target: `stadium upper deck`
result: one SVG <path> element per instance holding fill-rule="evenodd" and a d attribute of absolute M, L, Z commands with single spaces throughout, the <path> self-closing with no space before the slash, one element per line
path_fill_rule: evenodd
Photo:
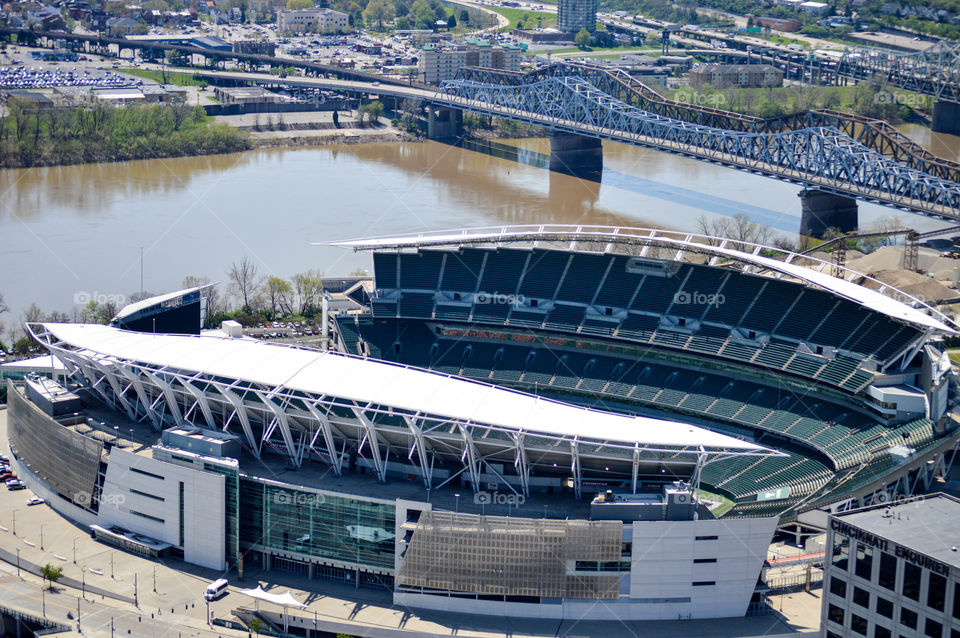
<path fill-rule="evenodd" d="M 720 239 L 643 229 L 550 227 L 508 227 L 340 242 L 336 245 L 374 251 L 375 292 L 371 302 L 372 318 L 337 318 L 343 349 L 615 410 L 639 413 L 680 415 L 778 447 L 790 456 L 773 459 L 723 460 L 709 463 L 703 476 L 714 488 L 741 502 L 765 496 L 821 495 L 894 465 L 889 451 L 903 446 L 916 451 L 944 439 L 950 364 L 930 341 L 938 334 L 956 332 L 950 319 L 897 290 L 848 269 L 838 278 L 825 273 L 830 264 L 773 248 Z"/>

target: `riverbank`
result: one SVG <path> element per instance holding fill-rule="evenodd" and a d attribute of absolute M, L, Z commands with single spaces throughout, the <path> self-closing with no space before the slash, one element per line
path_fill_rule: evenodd
<path fill-rule="evenodd" d="M 26 168 L 153 158 L 164 158 L 229 153 L 247 150 L 253 147 L 249 134 L 229 125 L 212 121 L 199 106 L 188 106 L 183 104 L 138 106 L 120 108 L 98 105 L 88 109 L 62 110 L 31 110 L 8 100 L 9 115 L 0 119 L 0 168 Z"/>

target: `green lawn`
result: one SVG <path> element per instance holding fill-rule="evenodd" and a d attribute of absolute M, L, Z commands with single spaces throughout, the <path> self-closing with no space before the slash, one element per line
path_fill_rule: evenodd
<path fill-rule="evenodd" d="M 627 46 L 620 45 L 611 47 L 590 47 L 586 49 L 581 49 L 577 47 L 568 47 L 532 52 L 528 53 L 532 55 L 559 54 L 601 51 L 609 51 L 614 52 L 618 51 L 649 55 L 655 54 L 659 56 L 660 52 L 659 47 L 655 48 L 649 47 L 640 47 L 632 45 Z"/>
<path fill-rule="evenodd" d="M 954 364 L 960 365 L 960 349 L 948 349 L 947 352 L 949 357 Z"/>
<path fill-rule="evenodd" d="M 538 26 L 543 28 L 556 26 L 556 14 L 530 11 L 524 9 L 520 9 L 497 7 L 492 7 L 491 10 L 503 16 L 509 20 L 510 24 L 502 30 L 511 31 L 517 27 L 518 23 L 522 21 L 525 28 L 537 28 Z M 541 19 L 538 25 L 538 17 Z"/>
<path fill-rule="evenodd" d="M 166 83 L 181 86 L 199 86 L 208 84 L 204 81 L 196 78 L 192 72 L 182 72 L 166 71 Z M 154 81 L 159 83 L 163 83 L 163 73 L 158 71 L 139 69 L 122 69 L 118 72 Z"/>

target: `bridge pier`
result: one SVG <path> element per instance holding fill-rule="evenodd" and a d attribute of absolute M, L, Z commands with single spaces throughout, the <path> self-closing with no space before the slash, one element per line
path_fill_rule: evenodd
<path fill-rule="evenodd" d="M 934 105 L 931 127 L 932 132 L 960 135 L 960 103 L 937 100 Z"/>
<path fill-rule="evenodd" d="M 552 132 L 550 136 L 551 157 L 549 169 L 553 171 L 570 175 L 582 179 L 600 182 L 602 173 L 602 144 L 601 139 L 574 134 Z"/>
<path fill-rule="evenodd" d="M 428 108 L 428 138 L 432 140 L 439 140 L 452 139 L 458 137 L 462 127 L 462 111 L 455 109 L 432 106 Z"/>
<path fill-rule="evenodd" d="M 858 209 L 856 199 L 815 189 L 804 189 L 798 195 L 801 200 L 802 209 L 800 234 L 819 238 L 823 236 L 828 228 L 835 228 L 844 233 L 855 230 L 858 226 Z"/>

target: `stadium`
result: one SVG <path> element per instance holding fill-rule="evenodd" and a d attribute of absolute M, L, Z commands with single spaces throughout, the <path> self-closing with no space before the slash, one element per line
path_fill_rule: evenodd
<path fill-rule="evenodd" d="M 699 476 L 703 489 L 725 500 L 725 515 L 778 515 L 786 525 L 806 510 L 912 493 L 927 478 L 914 470 L 954 448 L 956 423 L 948 413 L 956 394 L 941 336 L 955 334 L 954 322 L 921 301 L 863 274 L 776 248 L 718 238 L 645 229 L 555 226 L 491 228 L 342 242 L 335 245 L 374 252 L 375 284 L 370 313 L 337 318 L 342 349 L 490 382 L 601 409 L 676 419 L 778 449 L 780 457 L 710 459 Z"/>
<path fill-rule="evenodd" d="M 331 316 L 333 351 L 269 344 L 226 332 L 185 334 L 80 324 L 30 324 L 29 331 L 68 369 L 68 388 L 31 378 L 9 388 L 8 428 L 15 465 L 33 490 L 101 539 L 144 554 L 181 556 L 189 562 L 242 574 L 245 565 L 390 589 L 397 604 L 444 611 L 535 618 L 671 619 L 740 616 L 762 597 L 761 568 L 776 528 L 804 533 L 805 516 L 924 490 L 956 450 L 955 383 L 941 337 L 957 332 L 950 318 L 864 275 L 779 249 L 723 239 L 645 229 L 540 226 L 477 229 L 337 242 L 340 247 L 373 252 L 374 283 L 349 292 L 365 309 Z M 192 288 L 137 305 L 164 326 L 162 308 L 203 307 Z"/>

